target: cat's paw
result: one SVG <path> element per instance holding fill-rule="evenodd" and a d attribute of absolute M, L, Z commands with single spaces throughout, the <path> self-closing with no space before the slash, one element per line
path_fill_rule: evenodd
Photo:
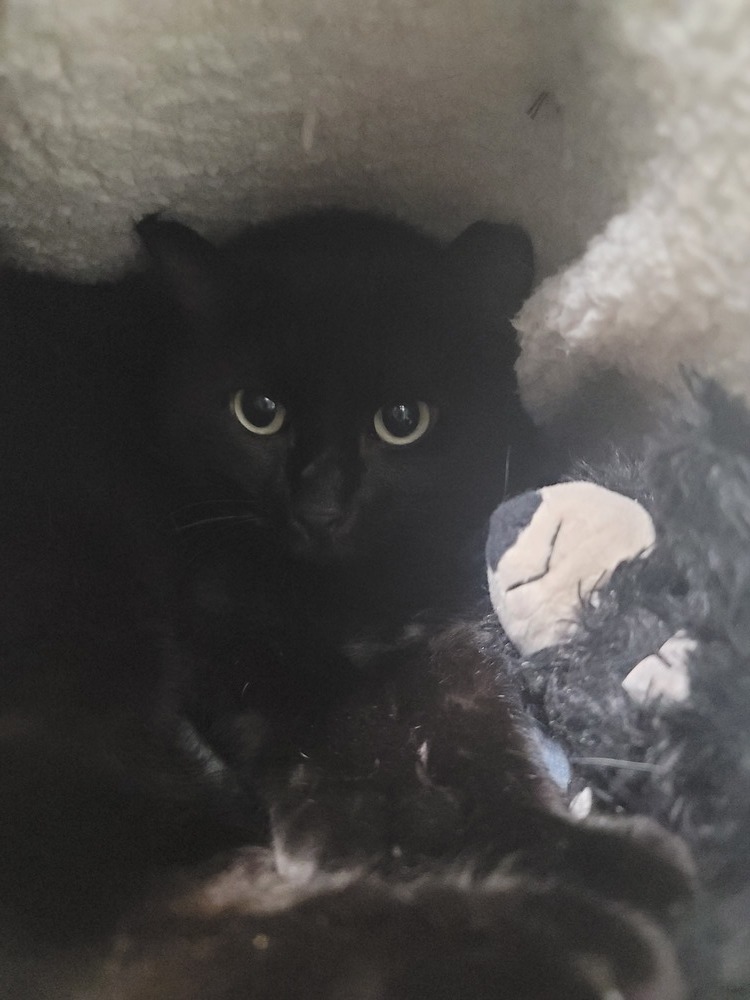
<path fill-rule="evenodd" d="M 454 860 L 474 843 L 466 836 L 465 803 L 450 789 L 426 783 L 413 782 L 396 791 L 386 782 L 380 783 L 375 775 L 364 777 L 332 775 L 310 764 L 296 769 L 287 787 L 273 798 L 271 813 L 274 849 L 279 867 L 290 878 L 305 877 L 311 869 L 333 872 L 352 866 L 391 872 L 413 870 L 427 862 Z"/>
<path fill-rule="evenodd" d="M 688 849 L 680 839 L 664 830 L 655 822 L 642 816 L 625 819 L 592 818 L 576 822 L 557 814 L 545 814 L 540 820 L 538 839 L 516 855 L 514 860 L 522 869 L 543 877 L 561 875 L 578 885 L 603 897 L 633 905 L 660 918 L 668 918 L 691 899 L 694 887 L 694 869 Z"/>
<path fill-rule="evenodd" d="M 385 794 L 371 781 L 329 776 L 311 765 L 302 765 L 295 770 L 287 789 L 275 796 L 271 809 L 272 842 L 277 866 L 284 876 L 295 882 L 305 881 L 315 871 L 333 871 L 359 866 L 372 867 L 389 852 L 390 804 Z"/>

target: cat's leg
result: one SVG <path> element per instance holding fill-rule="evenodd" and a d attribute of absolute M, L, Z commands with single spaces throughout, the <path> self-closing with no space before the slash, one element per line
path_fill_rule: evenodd
<path fill-rule="evenodd" d="M 101 968 L 96 996 L 106 1000 L 133 1000 L 149 995 L 165 1000 L 233 1000 L 250 996 L 257 1000 L 295 1000 L 302 995 L 327 1000 L 551 1000 L 679 1000 L 684 994 L 672 951 L 660 930 L 647 918 L 566 884 L 563 878 L 545 881 L 499 874 L 477 882 L 440 871 L 413 881 L 390 882 L 345 873 L 315 877 L 304 885 L 290 885 L 259 852 L 245 852 L 209 877 L 200 877 L 135 912 L 120 928 L 116 942 Z"/>

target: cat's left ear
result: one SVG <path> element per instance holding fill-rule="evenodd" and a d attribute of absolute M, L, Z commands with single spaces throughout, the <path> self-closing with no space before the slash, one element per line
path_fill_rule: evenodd
<path fill-rule="evenodd" d="M 157 213 L 145 217 L 135 225 L 136 233 L 149 256 L 159 279 L 168 293 L 182 310 L 188 320 L 202 320 L 210 317 L 220 291 L 222 255 L 218 248 L 187 226 L 175 221 L 161 218 Z"/>
<path fill-rule="evenodd" d="M 534 274 L 534 255 L 531 241 L 525 230 L 517 225 L 479 221 L 469 226 L 448 247 L 450 266 L 461 282 L 481 301 L 505 318 L 514 316 L 531 291 Z"/>

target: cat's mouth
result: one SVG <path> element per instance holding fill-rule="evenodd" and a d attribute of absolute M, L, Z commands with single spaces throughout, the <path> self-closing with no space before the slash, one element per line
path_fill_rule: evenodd
<path fill-rule="evenodd" d="M 323 523 L 320 521 L 312 522 L 294 518 L 290 523 L 289 538 L 289 549 L 295 557 L 316 562 L 327 562 L 345 560 L 353 557 L 356 553 L 352 528 L 355 519 L 352 515 Z"/>

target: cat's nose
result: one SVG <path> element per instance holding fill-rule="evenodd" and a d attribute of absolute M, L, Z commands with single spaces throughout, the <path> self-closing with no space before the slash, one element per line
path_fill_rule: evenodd
<path fill-rule="evenodd" d="M 298 521 L 306 527 L 314 531 L 321 531 L 329 529 L 335 525 L 341 518 L 341 511 L 339 507 L 330 504 L 310 503 L 305 503 L 297 506 L 295 513 Z"/>
<path fill-rule="evenodd" d="M 293 500 L 293 514 L 298 524 L 308 531 L 318 535 L 331 531 L 342 518 L 342 492 L 343 476 L 337 456 L 328 450 L 318 454 L 302 468 Z"/>

